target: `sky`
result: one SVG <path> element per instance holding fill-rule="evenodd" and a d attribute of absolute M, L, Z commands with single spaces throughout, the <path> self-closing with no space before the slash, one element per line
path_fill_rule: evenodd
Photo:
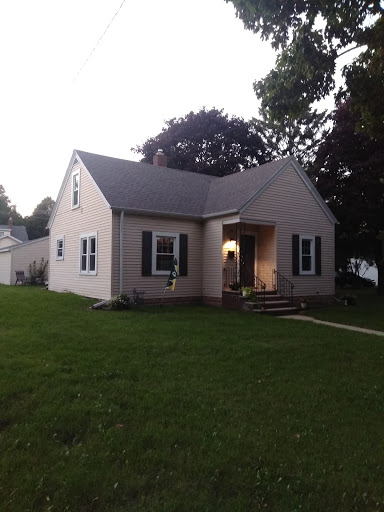
<path fill-rule="evenodd" d="M 87 62 L 88 57 L 121 4 L 122 0 L 70 0 L 63 2 L 48 0 L 21 0 L 17 2 L 2 2 L 0 8 L 0 62 L 2 73 L 0 88 L 0 129 L 2 152 L 0 180 L 12 202 L 23 216 L 30 215 L 38 203 L 47 196 L 56 198 L 73 150 L 77 149 L 132 160 L 141 158 L 130 150 L 160 132 L 165 120 L 207 107 L 223 108 L 226 113 L 248 119 L 257 115 L 259 104 L 251 87 L 255 79 L 261 79 L 274 65 L 275 55 L 269 44 L 243 28 L 242 22 L 236 18 L 233 6 L 221 0 L 197 0 L 190 2 L 179 0 L 148 0 L 144 2 L 125 1 L 120 11 Z"/>

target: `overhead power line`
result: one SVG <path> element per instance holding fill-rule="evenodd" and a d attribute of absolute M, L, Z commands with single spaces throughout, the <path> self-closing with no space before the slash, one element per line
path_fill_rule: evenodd
<path fill-rule="evenodd" d="M 111 20 L 98 40 L 96 44 L 83 64 L 76 75 L 73 81 L 73 83 L 75 82 L 82 71 L 93 54 L 103 38 L 111 25 L 119 13 L 123 6 L 126 0 L 123 0 L 121 4 L 113 16 Z"/>

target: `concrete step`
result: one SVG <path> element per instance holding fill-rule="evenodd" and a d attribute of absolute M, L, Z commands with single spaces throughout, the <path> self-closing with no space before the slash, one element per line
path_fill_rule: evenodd
<path fill-rule="evenodd" d="M 263 303 L 263 307 L 266 309 L 273 309 L 287 307 L 291 307 L 292 305 L 289 301 L 282 299 L 278 300 L 267 300 Z"/>

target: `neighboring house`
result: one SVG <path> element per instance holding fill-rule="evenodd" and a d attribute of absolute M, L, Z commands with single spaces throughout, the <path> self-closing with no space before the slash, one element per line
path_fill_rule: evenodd
<path fill-rule="evenodd" d="M 13 221 L 10 217 L 7 225 L 0 225 L 0 249 L 8 246 L 22 243 L 28 241 L 28 235 L 25 226 L 13 226 Z"/>
<path fill-rule="evenodd" d="M 167 168 L 165 155 L 158 153 L 154 158 L 154 165 L 139 163 L 74 150 L 48 225 L 50 230 L 49 289 L 60 292 L 67 291 L 96 298 L 107 299 L 121 292 L 132 293 L 133 288 L 145 292 L 145 301 L 154 302 L 161 300 L 172 259 L 176 257 L 180 265 L 175 291 L 166 293 L 166 300 L 221 304 L 223 293 L 236 279 L 245 285 L 253 284 L 256 275 L 270 289 L 275 269 L 293 283 L 295 296 L 330 296 L 334 294 L 334 232 L 335 218 L 293 156 L 221 178 Z"/>
<path fill-rule="evenodd" d="M 16 271 L 24 271 L 25 277 L 29 278 L 29 265 L 35 261 L 38 267 L 43 257 L 46 262 L 49 256 L 49 237 L 45 237 L 29 241 L 19 243 L 5 247 L 0 247 L 0 284 L 15 284 L 16 278 Z"/>

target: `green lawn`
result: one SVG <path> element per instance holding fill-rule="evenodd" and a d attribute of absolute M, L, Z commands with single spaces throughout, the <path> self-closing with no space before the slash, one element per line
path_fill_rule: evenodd
<path fill-rule="evenodd" d="M 349 289 L 341 290 L 337 290 L 336 296 L 339 298 L 346 295 L 351 295 L 356 296 L 357 304 L 353 306 L 345 306 L 344 303 L 335 303 L 334 305 L 320 308 L 310 308 L 305 314 L 321 320 L 357 326 L 377 330 L 384 331 L 384 296 L 378 296 L 376 287 L 367 289 L 353 290 Z"/>
<path fill-rule="evenodd" d="M 33 288 L 0 286 L 0 512 L 56 511 L 173 512 L 259 511 L 370 512 L 384 510 L 384 339 L 328 327 L 206 307 L 148 308 L 130 312 L 89 311 L 92 301 L 68 294 L 57 294 Z"/>

